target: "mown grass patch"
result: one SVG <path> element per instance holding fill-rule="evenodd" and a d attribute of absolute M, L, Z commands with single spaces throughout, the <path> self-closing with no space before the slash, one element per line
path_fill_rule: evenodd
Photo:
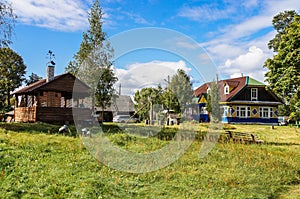
<path fill-rule="evenodd" d="M 105 166 L 92 157 L 83 145 L 80 138 L 47 133 L 48 126 L 41 127 L 33 124 L 28 124 L 28 132 L 25 123 L 21 125 L 7 129 L 0 128 L 0 198 L 277 198 L 289 196 L 298 197 L 297 187 L 300 183 L 300 151 L 298 129 L 287 127 L 277 127 L 273 130 L 265 126 L 234 125 L 227 127 L 240 131 L 250 131 L 258 134 L 272 144 L 251 144 L 217 143 L 213 150 L 205 157 L 199 159 L 199 152 L 202 144 L 201 140 L 195 140 L 191 146 L 182 157 L 169 166 L 154 172 L 139 174 L 133 174 L 117 171 Z M 122 131 L 115 126 L 105 126 L 106 130 L 111 129 L 107 135 L 109 139 L 117 145 L 124 147 L 128 150 L 142 152 L 153 150 L 165 146 L 170 141 L 153 137 L 148 139 L 142 138 L 137 138 Z M 286 134 L 288 138 L 281 140 L 281 134 Z"/>

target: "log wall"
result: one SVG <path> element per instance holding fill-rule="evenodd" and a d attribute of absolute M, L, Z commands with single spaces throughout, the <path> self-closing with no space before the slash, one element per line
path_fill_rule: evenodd
<path fill-rule="evenodd" d="M 45 122 L 50 123 L 63 124 L 70 123 L 74 123 L 73 116 L 73 110 L 74 112 L 74 116 L 77 118 L 81 119 L 90 118 L 91 114 L 91 110 L 90 109 L 80 108 L 74 108 L 74 110 L 71 109 L 73 108 L 68 108 L 50 107 L 39 107 L 37 110 L 37 121 Z"/>
<path fill-rule="evenodd" d="M 15 121 L 18 122 L 35 122 L 37 121 L 36 114 L 36 107 L 17 107 L 19 108 L 15 108 Z"/>

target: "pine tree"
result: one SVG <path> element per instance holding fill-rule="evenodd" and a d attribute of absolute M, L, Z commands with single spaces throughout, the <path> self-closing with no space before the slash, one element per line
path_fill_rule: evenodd
<path fill-rule="evenodd" d="M 176 99 L 175 101 L 174 99 L 171 106 L 179 113 L 183 113 L 186 107 L 186 105 L 190 103 L 192 99 L 193 95 L 193 91 L 192 86 L 190 79 L 190 77 L 186 74 L 184 70 L 180 69 L 178 69 L 176 74 L 172 77 L 170 84 L 170 90 L 173 94 Z"/>
<path fill-rule="evenodd" d="M 91 90 L 90 89 L 92 100 L 92 108 L 94 111 L 94 105 L 101 107 L 103 111 L 110 103 L 115 91 L 113 87 L 117 79 L 112 68 L 113 50 L 106 38 L 106 33 L 102 31 L 103 19 L 102 21 L 103 14 L 101 6 L 99 0 L 95 0 L 92 7 L 88 14 L 89 28 L 87 32 L 83 33 L 83 39 L 78 52 L 74 56 L 74 60 L 71 61 L 66 69 L 66 71 L 71 73 L 81 80 L 88 84 L 90 86 Z"/>

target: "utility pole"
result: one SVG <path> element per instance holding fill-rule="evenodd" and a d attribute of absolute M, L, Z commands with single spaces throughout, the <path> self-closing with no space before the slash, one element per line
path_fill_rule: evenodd
<path fill-rule="evenodd" d="M 168 99 L 168 105 L 167 118 L 167 125 L 171 125 L 170 124 L 169 118 L 170 119 L 168 116 L 169 116 L 169 112 L 171 107 L 171 102 L 170 87 L 170 76 L 168 75 L 167 85 Z"/>
<path fill-rule="evenodd" d="M 150 119 L 149 117 L 150 121 L 149 120 L 151 126 L 153 123 L 153 105 L 152 98 L 150 95 Z"/>

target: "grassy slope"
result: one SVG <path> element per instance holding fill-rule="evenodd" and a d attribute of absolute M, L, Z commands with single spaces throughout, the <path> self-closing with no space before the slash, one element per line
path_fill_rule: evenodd
<path fill-rule="evenodd" d="M 245 125 L 229 126 L 239 131 L 254 132 L 270 144 L 248 145 L 228 143 L 218 143 L 208 156 L 202 159 L 198 158 L 201 142 L 195 141 L 183 157 L 168 167 L 154 172 L 142 174 L 132 174 L 116 171 L 105 166 L 93 159 L 81 143 L 79 138 L 70 137 L 53 134 L 57 131 L 58 126 L 29 124 L 7 125 L 2 124 L 0 130 L 0 198 L 38 198 L 42 197 L 49 198 L 161 198 L 276 198 L 280 197 L 287 198 L 297 198 L 299 195 L 300 173 L 300 129 L 288 127 L 277 127 L 273 130 L 266 126 L 249 126 Z M 139 139 L 133 139 L 120 143 L 128 149 L 143 151 L 137 148 L 144 146 Z M 156 148 L 157 145 L 162 146 L 164 141 L 152 138 L 151 142 L 148 141 L 146 150 Z M 124 135 L 111 135 L 111 139 L 117 144 Z"/>

